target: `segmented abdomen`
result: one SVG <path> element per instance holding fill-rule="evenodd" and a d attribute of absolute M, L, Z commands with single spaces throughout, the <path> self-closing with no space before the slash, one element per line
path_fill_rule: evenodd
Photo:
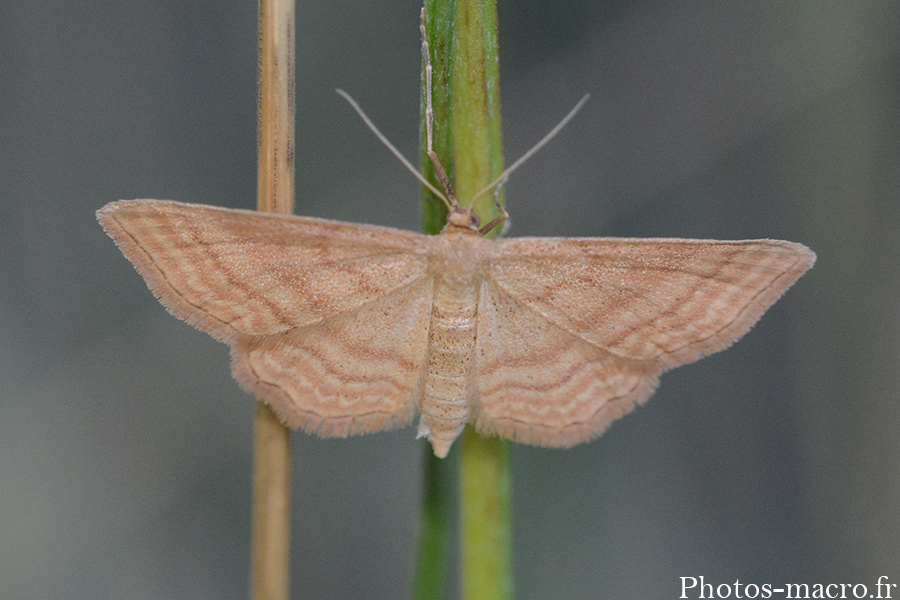
<path fill-rule="evenodd" d="M 469 419 L 467 399 L 470 395 L 471 370 L 476 338 L 477 287 L 471 281 L 461 282 L 438 280 L 435 287 L 429 335 L 428 352 L 422 404 L 420 432 L 428 436 L 438 456 L 444 456 Z"/>

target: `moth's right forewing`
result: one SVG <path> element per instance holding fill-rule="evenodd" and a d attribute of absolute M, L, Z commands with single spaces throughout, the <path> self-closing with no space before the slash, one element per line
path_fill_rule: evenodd
<path fill-rule="evenodd" d="M 769 240 L 729 242 L 707 240 L 587 238 L 583 239 L 523 238 L 497 241 L 481 261 L 485 280 L 480 295 L 477 356 L 478 397 L 474 412 L 476 428 L 483 433 L 493 433 L 528 443 L 550 446 L 568 446 L 595 438 L 614 420 L 649 398 L 664 370 L 726 347 L 749 329 L 759 317 L 814 261 L 814 254 L 802 245 Z"/>
<path fill-rule="evenodd" d="M 110 203 L 97 212 L 100 223 L 147 282 L 151 290 L 172 313 L 228 343 L 240 336 L 271 335 L 306 326 L 373 302 L 424 277 L 428 266 L 426 238 L 422 234 L 386 228 L 165 201 L 139 200 Z"/>
<path fill-rule="evenodd" d="M 508 294 L 562 328 L 601 349 L 624 359 L 656 362 L 665 369 L 684 364 L 727 347 L 750 329 L 765 311 L 815 262 L 815 255 L 803 245 L 775 240 L 718 241 L 714 240 L 594 238 L 571 239 L 523 238 L 499 241 L 494 260 L 486 267 L 491 279 Z"/>

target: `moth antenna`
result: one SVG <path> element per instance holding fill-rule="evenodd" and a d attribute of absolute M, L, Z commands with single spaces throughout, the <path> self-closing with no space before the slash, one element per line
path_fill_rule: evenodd
<path fill-rule="evenodd" d="M 454 205 L 447 197 L 428 181 L 384 135 L 375 125 L 358 104 L 348 93 L 341 89 L 336 89 L 336 92 L 342 96 L 351 106 L 357 113 L 368 127 L 385 146 L 399 159 L 401 163 L 433 193 L 447 205 L 448 209 L 452 209 Z"/>
<path fill-rule="evenodd" d="M 470 206 L 473 206 L 475 201 L 481 196 L 496 186 L 504 182 L 508 179 L 510 174 L 519 167 L 536 153 L 563 129 L 574 117 L 580 110 L 590 97 L 590 94 L 585 94 L 579 101 L 559 123 L 529 150 L 511 165 L 507 168 L 495 179 L 472 197 Z"/>
<path fill-rule="evenodd" d="M 420 12 L 420 33 L 422 41 L 422 52 L 424 67 L 424 79 L 426 95 L 425 111 L 426 129 L 426 152 L 435 170 L 436 175 L 445 191 L 449 209 L 459 206 L 449 178 L 433 149 L 433 114 L 432 91 L 432 67 L 430 59 L 430 54 L 425 25 L 426 21 L 426 12 L 424 5 Z"/>

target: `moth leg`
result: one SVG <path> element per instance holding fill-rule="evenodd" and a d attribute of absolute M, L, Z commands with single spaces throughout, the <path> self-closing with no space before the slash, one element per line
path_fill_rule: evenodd
<path fill-rule="evenodd" d="M 508 176 L 502 179 L 496 186 L 492 196 L 496 209 L 500 215 L 479 229 L 479 233 L 483 236 L 502 223 L 503 227 L 497 237 L 503 237 L 507 232 L 511 224 L 510 218 L 508 213 L 500 202 L 499 197 L 502 189 L 508 181 Z"/>

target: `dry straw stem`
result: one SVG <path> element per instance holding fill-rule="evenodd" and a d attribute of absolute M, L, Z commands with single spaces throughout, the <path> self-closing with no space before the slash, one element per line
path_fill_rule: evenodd
<path fill-rule="evenodd" d="M 259 0 L 259 59 L 258 210 L 289 214 L 293 213 L 294 191 L 294 131 L 295 122 L 294 45 L 295 17 L 293 0 Z M 257 401 L 255 416 L 255 433 L 251 559 L 251 599 L 256 600 L 289 600 L 290 488 L 290 432 L 263 402 Z"/>

